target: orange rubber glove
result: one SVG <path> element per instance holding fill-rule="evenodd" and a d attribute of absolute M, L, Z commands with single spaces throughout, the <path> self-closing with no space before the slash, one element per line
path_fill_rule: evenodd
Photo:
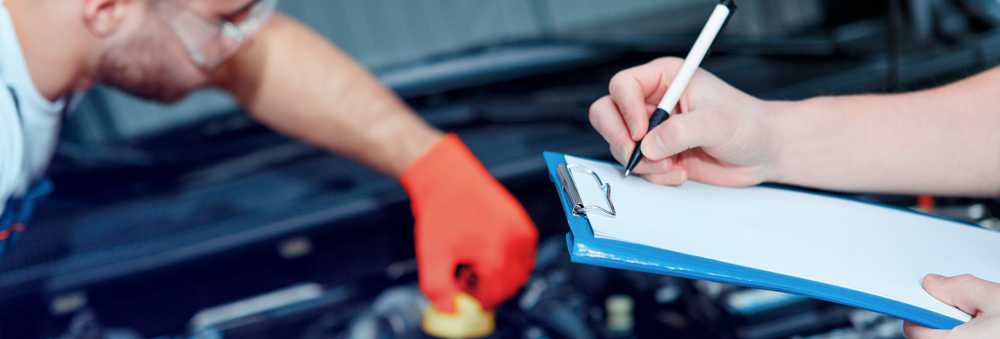
<path fill-rule="evenodd" d="M 416 252 L 420 287 L 437 311 L 451 313 L 455 311 L 454 298 L 460 291 L 475 296 L 485 310 L 491 310 L 515 293 L 527 281 L 534 264 L 538 234 L 531 220 L 521 205 L 486 169 L 456 135 L 450 134 L 438 141 L 406 170 L 400 179 L 411 199 L 415 225 Z M 456 276 L 459 265 L 469 269 L 460 278 Z"/>

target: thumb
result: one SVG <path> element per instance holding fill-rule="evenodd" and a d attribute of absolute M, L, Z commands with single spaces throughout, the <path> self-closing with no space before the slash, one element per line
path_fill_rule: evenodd
<path fill-rule="evenodd" d="M 930 274 L 923 279 L 923 286 L 926 291 L 940 301 L 958 308 L 969 315 L 975 316 L 984 311 L 995 312 L 1000 298 L 1000 285 L 980 279 L 968 274 L 951 277 L 946 277 L 934 274 Z"/>
<path fill-rule="evenodd" d="M 443 313 L 453 313 L 455 310 L 454 299 L 459 291 L 458 283 L 455 278 L 455 264 L 448 260 L 446 256 L 436 256 L 432 253 L 418 253 L 418 271 L 419 285 L 421 290 L 436 310 Z"/>
<path fill-rule="evenodd" d="M 949 331 L 944 330 L 932 329 L 907 321 L 908 322 L 904 322 L 903 328 L 904 334 L 907 339 L 942 339 L 947 337 Z"/>
<path fill-rule="evenodd" d="M 643 156 L 653 161 L 661 160 L 692 148 L 717 146 L 725 141 L 730 131 L 716 123 L 718 119 L 713 113 L 704 111 L 692 111 L 673 115 L 664 122 L 655 128 L 644 138 L 641 148 Z"/>
<path fill-rule="evenodd" d="M 472 294 L 478 299 L 485 310 L 492 310 L 516 294 L 519 289 L 527 282 L 534 266 L 535 254 L 535 243 L 509 245 L 503 249 L 484 252 L 477 270 L 479 279 L 477 287 Z"/>

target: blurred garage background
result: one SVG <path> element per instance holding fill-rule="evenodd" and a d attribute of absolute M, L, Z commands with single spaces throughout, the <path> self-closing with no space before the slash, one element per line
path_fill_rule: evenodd
<path fill-rule="evenodd" d="M 276 134 L 251 121 L 225 94 L 206 89 L 171 107 L 144 102 L 106 88 L 94 88 L 67 121 L 50 175 L 58 190 L 39 210 L 40 216 L 0 265 L 0 338 L 419 338 L 419 308 L 424 302 L 416 288 L 410 212 L 402 189 L 394 182 L 346 160 Z M 280 6 L 352 53 L 437 127 L 458 132 L 487 166 L 526 206 L 542 233 L 537 267 L 524 291 L 499 309 L 497 338 L 901 338 L 900 320 L 782 293 L 569 264 L 563 237 L 568 230 L 540 155 L 544 149 L 607 159 L 607 146 L 588 125 L 586 114 L 590 103 L 607 92 L 607 81 L 616 71 L 660 56 L 685 54 L 715 2 L 708 0 L 285 0 Z M 739 11 L 703 66 L 744 91 L 769 99 L 795 99 L 828 94 L 901 91 L 939 85 L 991 67 L 1000 61 L 1000 4 L 983 0 L 749 0 L 739 2 Z M 899 196 L 844 195 L 849 198 L 914 208 L 992 227 L 999 225 L 995 200 Z M 627 327 L 610 327 L 611 318 L 629 319 Z"/>
<path fill-rule="evenodd" d="M 481 60 L 466 67 L 482 66 L 486 63 L 499 62 L 527 64 L 551 56 L 556 52 L 543 49 L 526 51 L 505 46 L 583 35 L 605 38 L 662 32 L 690 33 L 700 29 L 704 15 L 715 5 L 709 0 L 636 0 L 624 2 L 601 0 L 422 1 L 395 1 L 391 0 L 345 1 L 295 0 L 281 2 L 281 9 L 323 34 L 381 76 L 390 86 L 399 87 L 419 83 L 427 78 L 460 72 L 451 66 L 426 69 L 426 65 L 438 60 L 484 52 L 497 53 L 494 60 Z M 88 143 L 108 142 L 131 138 L 236 110 L 233 101 L 224 94 L 216 91 L 203 91 L 174 106 L 144 102 L 113 90 L 99 88 L 89 94 L 84 113 L 77 114 L 67 127 L 76 140 Z M 725 34 L 752 37 L 778 36 L 817 23 L 820 0 L 789 1 L 759 0 L 744 5 Z"/>

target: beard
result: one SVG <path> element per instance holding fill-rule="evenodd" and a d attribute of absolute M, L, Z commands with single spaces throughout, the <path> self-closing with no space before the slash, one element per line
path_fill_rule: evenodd
<path fill-rule="evenodd" d="M 100 82 L 141 98 L 163 102 L 174 102 L 183 98 L 201 83 L 203 76 L 191 66 L 189 61 L 170 44 L 174 42 L 169 32 L 147 23 L 143 28 L 127 40 L 109 47 L 99 58 L 97 66 L 98 78 Z"/>

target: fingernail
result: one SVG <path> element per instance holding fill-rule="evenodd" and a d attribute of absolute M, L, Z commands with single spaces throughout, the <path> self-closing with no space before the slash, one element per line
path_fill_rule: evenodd
<path fill-rule="evenodd" d="M 660 150 L 664 149 L 663 141 L 659 135 L 655 134 L 651 134 L 643 141 L 641 149 L 644 155 L 648 158 L 655 160 L 659 160 L 661 155 Z"/>
<path fill-rule="evenodd" d="M 929 274 L 925 277 L 932 279 L 941 279 L 946 278 L 943 276 L 938 274 L 934 274 L 932 273 L 930 274 Z"/>

